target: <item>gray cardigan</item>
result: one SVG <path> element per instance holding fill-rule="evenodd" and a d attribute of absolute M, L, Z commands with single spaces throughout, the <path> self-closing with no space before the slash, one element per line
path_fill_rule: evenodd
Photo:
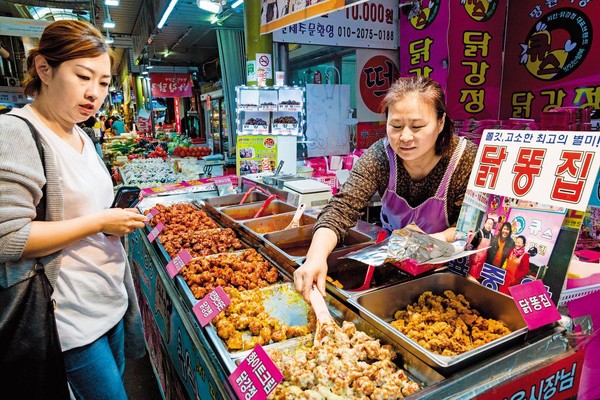
<path fill-rule="evenodd" d="M 46 182 L 47 203 L 45 221 L 63 221 L 63 198 L 57 169 L 51 149 L 42 141 L 45 156 L 46 178 L 34 140 L 25 122 L 15 117 L 7 116 L 0 116 L 0 286 L 7 287 L 26 278 L 33 268 L 34 260 L 20 259 L 29 236 L 32 222 L 36 216 L 36 207 L 42 196 L 42 186 Z M 130 268 L 126 268 L 124 281 L 128 295 L 128 308 L 124 317 L 125 329 L 126 357 L 138 358 L 145 354 L 145 343 L 142 329 L 141 316 L 134 287 Z M 62 254 L 60 251 L 42 258 L 46 273 L 52 285 L 55 285 L 61 265 Z"/>

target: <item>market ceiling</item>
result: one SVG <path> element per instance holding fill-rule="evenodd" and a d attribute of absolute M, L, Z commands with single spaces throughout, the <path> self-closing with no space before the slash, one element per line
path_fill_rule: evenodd
<path fill-rule="evenodd" d="M 115 41 L 113 45 L 117 54 L 116 69 L 126 53 L 122 48 L 132 46 L 136 58 L 145 47 L 152 64 L 160 66 L 200 66 L 219 57 L 216 36 L 216 28 L 236 28 L 243 29 L 243 4 L 233 9 L 231 6 L 234 0 L 223 1 L 222 11 L 217 14 L 199 8 L 196 0 L 178 0 L 162 29 L 157 26 L 171 0 L 120 0 L 118 6 L 105 6 L 105 0 L 55 0 L 49 1 L 27 0 L 12 1 L 0 0 L 0 15 L 19 18 L 46 19 L 51 21 L 56 19 L 76 17 L 92 21 L 106 34 L 106 29 L 102 27 L 108 13 L 115 24 L 114 28 L 108 30 Z M 219 17 L 217 22 L 211 23 L 215 16 Z"/>

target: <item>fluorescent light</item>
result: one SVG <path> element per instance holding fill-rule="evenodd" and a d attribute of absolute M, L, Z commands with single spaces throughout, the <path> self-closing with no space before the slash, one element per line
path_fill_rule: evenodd
<path fill-rule="evenodd" d="M 104 0 L 104 4 L 107 6 L 119 6 L 119 0 Z"/>
<path fill-rule="evenodd" d="M 103 28 L 108 29 L 112 29 L 116 27 L 116 25 L 114 21 L 113 21 L 109 18 L 108 18 L 104 20 L 103 24 Z"/>
<path fill-rule="evenodd" d="M 171 0 L 165 12 L 160 20 L 158 24 L 158 29 L 162 29 L 167 20 L 174 8 L 178 1 L 179 0 Z"/>
<path fill-rule="evenodd" d="M 209 12 L 214 13 L 219 13 L 221 10 L 221 5 L 218 3 L 214 2 L 211 0 L 198 0 L 197 2 L 197 6 L 202 9 Z"/>
<path fill-rule="evenodd" d="M 244 0 L 238 0 L 234 2 L 231 6 L 232 9 L 234 9 L 241 5 L 242 4 Z"/>
<path fill-rule="evenodd" d="M 219 21 L 219 17 L 216 15 L 215 15 L 210 22 L 212 24 L 214 24 Z"/>
<path fill-rule="evenodd" d="M 105 43 L 108 44 L 113 44 L 114 42 L 114 38 L 110 36 L 110 34 L 108 31 L 107 34 L 105 38 Z"/>

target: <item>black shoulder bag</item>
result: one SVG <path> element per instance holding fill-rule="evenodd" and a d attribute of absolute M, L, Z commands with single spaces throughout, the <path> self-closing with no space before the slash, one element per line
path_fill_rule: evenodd
<path fill-rule="evenodd" d="M 29 277 L 7 288 L 0 288 L 0 390 L 6 398 L 23 399 L 70 399 L 65 368 L 54 313 L 54 304 L 51 298 L 53 289 L 44 271 L 44 266 L 38 258 Z M 28 120 L 18 117 L 26 122 L 35 141 L 46 175 L 44 155 L 38 132 Z M 36 209 L 36 220 L 45 220 L 46 206 L 46 186 L 42 190 L 43 196 Z"/>

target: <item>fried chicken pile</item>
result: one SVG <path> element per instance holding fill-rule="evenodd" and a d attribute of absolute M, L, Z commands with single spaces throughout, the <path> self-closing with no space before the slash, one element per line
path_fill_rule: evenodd
<path fill-rule="evenodd" d="M 462 294 L 458 295 L 447 289 L 442 296 L 433 295 L 430 291 L 424 292 L 414 304 L 407 306 L 406 310 L 399 310 L 394 314 L 396 320 L 390 323 L 395 328 L 430 351 L 445 356 L 454 356 L 466 352 L 500 337 L 507 335 L 511 332 L 503 322 L 492 319 L 483 318 L 477 310 L 471 308 L 469 303 Z"/>
<path fill-rule="evenodd" d="M 307 307 L 308 322 L 307 326 L 290 326 L 281 323 L 278 319 L 273 317 L 266 312 L 263 302 L 265 294 L 259 289 L 250 290 L 241 292 L 233 288 L 226 288 L 225 290 L 231 300 L 230 305 L 212 321 L 217 331 L 218 336 L 225 341 L 227 348 L 231 351 L 239 351 L 250 350 L 258 344 L 263 346 L 275 342 L 280 342 L 290 338 L 307 335 L 315 330 L 315 312 Z M 304 303 L 300 296 L 296 295 L 297 300 Z"/>
<path fill-rule="evenodd" d="M 292 350 L 269 350 L 268 353 L 284 376 L 283 380 L 267 398 L 272 400 L 297 399 L 375 399 L 379 400 L 403 398 L 419 391 L 421 386 L 408 378 L 407 373 L 392 362 L 397 357 L 390 345 L 381 345 L 379 341 L 356 329 L 352 322 L 344 321 L 341 328 L 332 321 L 319 328 L 323 337 L 312 347 L 303 347 Z"/>
<path fill-rule="evenodd" d="M 190 263 L 181 270 L 182 275 L 196 299 L 201 299 L 218 286 L 225 287 L 233 287 L 239 290 L 246 290 L 264 287 L 276 282 L 279 276 L 276 268 L 272 266 L 254 249 L 247 249 L 236 253 L 227 253 L 193 259 Z"/>
<path fill-rule="evenodd" d="M 158 204 L 154 207 L 159 211 L 151 221 L 151 225 L 155 226 L 160 220 L 165 226 L 159 236 L 159 240 L 171 258 L 175 257 L 182 249 L 186 249 L 192 257 L 204 256 L 238 250 L 244 247 L 242 243 L 231 228 L 224 229 L 219 227 L 217 223 L 203 211 L 191 204 L 182 203 L 169 206 Z M 150 211 L 146 209 L 145 214 Z"/>

